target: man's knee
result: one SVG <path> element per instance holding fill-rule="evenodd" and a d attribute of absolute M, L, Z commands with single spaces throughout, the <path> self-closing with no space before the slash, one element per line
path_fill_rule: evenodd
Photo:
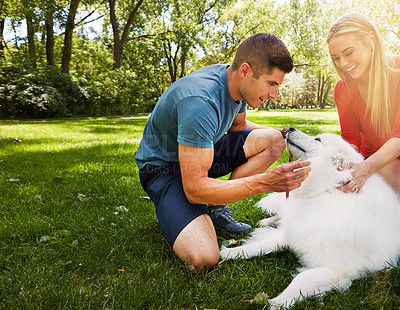
<path fill-rule="evenodd" d="M 180 232 L 173 246 L 174 253 L 186 263 L 191 266 L 196 270 L 198 270 L 205 266 L 209 269 L 217 264 L 219 259 L 219 247 L 218 245 L 214 227 L 210 217 L 206 214 L 202 215 L 195 219 Z"/>
<path fill-rule="evenodd" d="M 204 268 L 209 269 L 218 264 L 219 260 L 219 249 L 214 250 L 210 251 L 204 251 L 199 255 L 197 255 L 191 258 L 189 264 L 196 270 L 200 270 Z"/>
<path fill-rule="evenodd" d="M 218 264 L 219 260 L 219 247 L 212 247 L 206 248 L 202 247 L 202 249 L 192 248 L 194 249 L 186 249 L 185 253 L 179 253 L 175 251 L 178 256 L 182 259 L 182 261 L 195 270 L 203 270 L 203 269 L 207 270 Z"/>
<path fill-rule="evenodd" d="M 249 135 L 249 137 L 246 141 L 245 147 L 245 152 L 248 158 L 257 155 L 261 153 L 268 153 L 270 156 L 279 158 L 286 146 L 285 141 L 280 131 L 272 129 L 257 129 L 252 131 Z"/>
<path fill-rule="evenodd" d="M 271 136 L 272 142 L 272 147 L 274 148 L 277 155 L 280 156 L 284 150 L 285 150 L 286 146 L 285 140 L 282 135 L 278 130 L 273 130 L 272 137 Z"/>

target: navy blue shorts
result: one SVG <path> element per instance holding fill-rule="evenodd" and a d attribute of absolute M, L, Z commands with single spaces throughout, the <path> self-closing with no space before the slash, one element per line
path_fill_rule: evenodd
<path fill-rule="evenodd" d="M 193 204 L 189 202 L 184 192 L 179 163 L 171 163 L 164 166 L 146 165 L 139 171 L 139 176 L 143 187 L 155 205 L 157 216 L 162 233 L 171 247 L 172 248 L 175 241 L 180 232 L 193 220 L 199 216 L 205 214 L 210 214 L 206 204 Z M 223 176 L 231 172 L 239 166 L 247 162 L 243 147 L 245 141 L 251 130 L 246 130 L 227 134 L 217 142 L 214 148 L 214 158 L 213 163 L 209 171 L 209 177 L 216 178 Z"/>

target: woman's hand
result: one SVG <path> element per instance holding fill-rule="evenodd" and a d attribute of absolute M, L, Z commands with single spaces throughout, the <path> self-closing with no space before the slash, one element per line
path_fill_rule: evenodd
<path fill-rule="evenodd" d="M 365 161 L 360 163 L 354 163 L 343 166 L 338 168 L 339 171 L 350 169 L 352 170 L 351 174 L 352 178 L 346 182 L 341 186 L 336 188 L 346 193 L 358 193 L 362 188 L 366 181 L 373 173 Z"/>

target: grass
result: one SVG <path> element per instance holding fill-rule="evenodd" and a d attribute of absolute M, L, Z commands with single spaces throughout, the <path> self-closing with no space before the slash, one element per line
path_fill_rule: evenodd
<path fill-rule="evenodd" d="M 262 291 L 272 297 L 279 293 L 290 283 L 292 274 L 298 265 L 296 257 L 286 250 L 249 260 L 225 261 L 206 274 L 196 276 L 186 269 L 169 248 L 159 230 L 153 204 L 148 200 L 138 181 L 138 173 L 133 157 L 147 119 L 139 117 L 128 119 L 83 119 L 32 121 L 8 120 L 0 123 L 0 309 L 263 309 L 264 305 L 255 305 L 247 302 Z M 296 305 L 293 309 L 398 309 L 400 305 L 400 269 L 396 267 L 391 270 L 374 274 L 354 282 L 349 291 L 343 293 L 331 292 L 322 298 L 310 298 Z M 284 111 L 249 111 L 249 119 L 257 123 L 280 127 L 294 126 L 313 135 L 319 132 L 339 132 L 336 110 Z M 258 195 L 232 205 L 240 213 L 235 217 L 254 226 L 265 215 L 252 206 L 263 196 Z M 286 152 L 279 162 L 287 161 Z M 226 240 L 219 235 L 219 244 Z"/>

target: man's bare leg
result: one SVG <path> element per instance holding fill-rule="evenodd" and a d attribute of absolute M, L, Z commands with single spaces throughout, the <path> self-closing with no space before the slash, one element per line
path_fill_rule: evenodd
<path fill-rule="evenodd" d="M 192 221 L 182 230 L 174 242 L 173 249 L 176 255 L 190 266 L 199 271 L 202 267 L 208 269 L 216 265 L 219 260 L 219 248 L 215 231 L 214 226 L 209 215 L 203 214 Z"/>
<path fill-rule="evenodd" d="M 256 129 L 250 132 L 243 146 L 248 162 L 236 168 L 232 173 L 230 178 L 235 179 L 253 175 L 265 172 L 274 162 L 278 160 L 285 148 L 285 142 L 280 131 L 273 129 Z"/>
<path fill-rule="evenodd" d="M 244 152 L 248 161 L 244 164 L 236 168 L 232 173 L 230 179 L 235 179 L 265 172 L 267 168 L 271 166 L 280 156 L 285 148 L 285 143 L 280 131 L 273 129 L 255 129 L 249 133 L 243 146 Z M 239 235 L 248 232 L 253 228 L 249 225 L 238 221 L 232 217 L 229 210 L 224 205 L 210 207 L 212 222 L 213 220 L 215 226 L 223 230 L 232 234 Z"/>
<path fill-rule="evenodd" d="M 214 226 L 212 220 L 208 215 L 204 214 L 196 218 L 185 227 L 178 236 L 173 246 L 174 251 L 178 257 L 187 263 L 196 270 L 201 269 L 204 265 L 208 269 L 217 264 L 219 259 L 219 249 Z M 247 138 L 243 147 L 247 158 L 248 162 L 237 168 L 231 175 L 232 179 L 248 176 L 263 172 L 279 158 L 285 148 L 285 144 L 281 134 L 278 130 L 270 129 L 256 129 L 251 132 Z"/>

